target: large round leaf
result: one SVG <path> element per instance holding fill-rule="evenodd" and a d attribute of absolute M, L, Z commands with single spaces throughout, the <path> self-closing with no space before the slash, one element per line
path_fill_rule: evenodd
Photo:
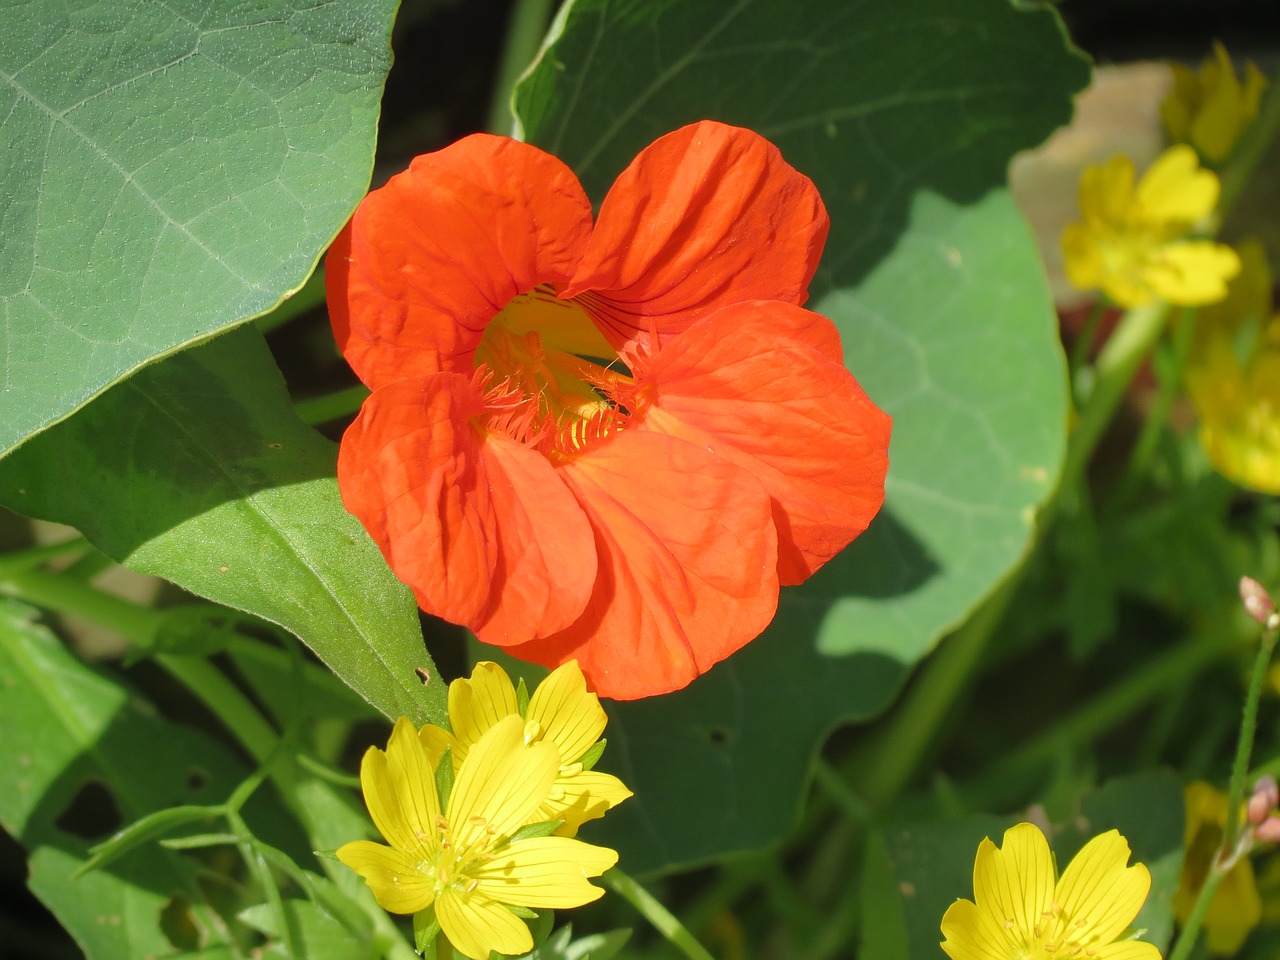
<path fill-rule="evenodd" d="M 0 208 L 0 454 L 69 413 L 113 383 L 151 360 L 268 309 L 301 285 L 365 189 L 370 175 L 379 99 L 390 61 L 389 31 L 396 0 L 356 0 L 339 6 L 272 0 L 244 4 L 238 0 L 31 0 L 0 5 L 0 174 L 6 198 Z"/>
<path fill-rule="evenodd" d="M 868 717 L 888 704 L 907 669 L 966 616 L 1027 549 L 1035 510 L 1052 489 L 1063 457 L 1067 409 L 1064 370 L 1053 311 L 1031 236 L 1005 190 L 1006 164 L 1017 150 L 1033 146 L 1071 117 L 1071 98 L 1090 73 L 1049 8 L 1018 8 L 1003 0 L 798 0 L 792 2 L 693 0 L 637 6 L 608 0 L 576 0 L 561 13 L 554 37 L 514 95 L 518 123 L 527 138 L 569 162 L 598 203 L 614 177 L 646 143 L 681 124 L 708 117 L 749 127 L 777 142 L 787 160 L 816 181 L 832 215 L 831 235 L 809 306 L 835 319 L 844 337 L 846 361 L 873 399 L 894 417 L 887 502 L 871 529 L 809 583 L 785 593 L 778 617 L 766 635 L 686 690 L 656 702 L 613 705 L 610 754 L 637 794 L 603 826 L 631 870 L 655 870 L 769 843 L 792 823 L 809 757 L 822 735 L 841 719 Z"/>

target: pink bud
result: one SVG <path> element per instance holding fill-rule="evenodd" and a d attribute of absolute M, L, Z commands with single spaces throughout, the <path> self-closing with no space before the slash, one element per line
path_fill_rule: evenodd
<path fill-rule="evenodd" d="M 1268 843 L 1280 841 L 1280 817 L 1272 816 L 1266 819 L 1256 827 L 1254 836 L 1256 841 Z"/>
<path fill-rule="evenodd" d="M 1275 611 L 1275 606 L 1269 595 L 1259 582 L 1247 576 L 1240 579 L 1240 594 L 1245 610 L 1255 621 L 1265 626 Z"/>
<path fill-rule="evenodd" d="M 1249 822 L 1257 826 L 1262 824 L 1273 810 L 1280 804 L 1280 790 L 1274 777 L 1268 775 L 1259 779 L 1254 786 L 1253 794 L 1248 798 L 1247 813 Z"/>

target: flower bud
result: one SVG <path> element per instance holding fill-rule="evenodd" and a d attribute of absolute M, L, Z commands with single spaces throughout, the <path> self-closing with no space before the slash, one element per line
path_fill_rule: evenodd
<path fill-rule="evenodd" d="M 1247 815 L 1249 822 L 1255 826 L 1261 825 L 1276 807 L 1280 805 L 1280 790 L 1274 777 L 1267 775 L 1256 781 L 1252 794 L 1247 801 Z"/>
<path fill-rule="evenodd" d="M 1275 606 L 1269 595 L 1259 582 L 1246 576 L 1240 579 L 1240 594 L 1246 613 L 1261 625 L 1267 626 L 1270 619 L 1275 612 Z"/>

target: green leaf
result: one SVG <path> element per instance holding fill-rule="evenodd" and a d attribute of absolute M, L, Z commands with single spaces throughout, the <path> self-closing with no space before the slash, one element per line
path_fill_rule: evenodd
<path fill-rule="evenodd" d="M 279 373 L 259 334 L 244 327 L 140 371 L 65 422 L 35 438 L 0 463 L 0 503 L 26 515 L 71 524 L 107 555 L 138 571 L 164 577 L 201 596 L 280 624 L 302 638 L 343 680 L 389 717 L 407 715 L 417 723 L 444 718 L 444 685 L 424 688 L 414 673 L 416 666 L 436 672 L 423 646 L 416 605 L 408 589 L 396 580 L 362 526 L 342 508 L 334 475 L 335 446 L 295 418 Z"/>
<path fill-rule="evenodd" d="M 1001 844 L 1004 831 L 1015 822 L 1006 818 L 976 817 L 959 821 L 933 821 L 886 830 L 884 835 L 892 868 L 892 878 L 899 894 L 908 937 L 906 955 L 913 960 L 935 960 L 941 953 L 938 945 L 942 938 L 940 924 L 946 909 L 957 899 L 973 899 L 973 867 L 979 845 L 985 837 Z"/>
<path fill-rule="evenodd" d="M 1005 189 L 1006 166 L 1015 152 L 1035 145 L 1071 117 L 1072 95 L 1088 82 L 1089 66 L 1070 46 L 1052 9 L 1015 7 L 1005 0 L 832 0 L 624 3 L 613 0 L 574 0 L 562 10 L 552 40 L 514 94 L 525 137 L 570 163 L 597 204 L 616 175 L 648 142 L 683 124 L 707 117 L 752 128 L 777 143 L 788 161 L 815 180 L 832 216 L 831 233 L 808 306 L 832 318 L 841 329 L 848 366 L 894 421 L 885 508 L 866 534 L 802 587 L 785 590 L 776 620 L 765 635 L 680 693 L 650 703 L 611 704 L 610 764 L 637 794 L 594 830 L 619 847 L 628 871 L 647 872 L 764 845 L 782 836 L 793 820 L 816 743 L 841 720 L 868 718 L 887 706 L 910 666 L 970 613 L 1028 549 L 1035 510 L 1053 488 L 1062 463 L 1067 415 L 1065 368 L 1052 306 L 1032 237 Z"/>
<path fill-rule="evenodd" d="M 197 864 L 152 844 L 139 847 L 106 868 L 76 876 L 88 858 L 92 842 L 125 820 L 131 821 L 175 804 L 202 805 L 220 802 L 247 772 L 233 756 L 199 733 L 161 719 L 126 688 L 75 660 L 24 608 L 0 598 L 0 730 L 0 766 L 14 774 L 0 793 L 0 824 L 29 851 L 29 885 L 91 958 L 171 956 L 177 946 L 162 927 L 162 911 L 177 911 L 193 924 L 210 946 L 224 942 L 225 927 L 204 904 L 196 882 Z"/>
<path fill-rule="evenodd" d="M 0 453 L 65 416 L 122 377 L 163 355 L 271 308 L 301 285 L 368 185 L 382 85 L 390 64 L 389 33 L 397 0 L 350 0 L 339 7 L 282 0 L 177 0 L 160 4 L 146 0 L 0 3 L 0 180 L 6 184 L 6 201 L 0 213 L 0 382 Z"/>
<path fill-rule="evenodd" d="M 595 768 L 616 774 L 636 794 L 604 817 L 583 826 L 583 839 L 617 848 L 623 869 L 634 876 L 710 861 L 730 851 L 757 849 L 779 841 L 794 825 L 817 746 L 840 720 L 867 720 L 888 706 L 906 674 L 906 666 L 891 657 L 871 652 L 832 659 L 816 650 L 811 640 L 826 608 L 794 592 L 783 595 L 780 613 L 765 634 L 680 692 L 640 701 L 606 703 L 610 748 Z"/>
<path fill-rule="evenodd" d="M 285 953 L 280 942 L 272 942 L 262 954 L 267 957 L 285 957 L 289 960 L 365 960 L 379 955 L 368 936 L 360 938 L 334 917 L 309 900 L 285 899 L 283 904 L 286 921 L 290 928 L 290 940 L 297 951 L 292 955 Z M 265 903 L 241 911 L 238 916 L 244 923 L 273 938 L 279 938 L 283 932 L 280 928 L 278 915 Z"/>
<path fill-rule="evenodd" d="M 205 806 L 181 805 L 152 812 L 112 835 L 107 840 L 93 846 L 90 851 L 92 855 L 78 871 L 77 876 L 91 870 L 102 868 L 134 849 L 163 837 L 179 827 L 220 816 L 218 810 Z"/>
<path fill-rule="evenodd" d="M 1183 854 L 1185 814 L 1182 785 L 1177 774 L 1167 770 L 1150 770 L 1111 780 L 1083 799 L 1079 815 L 1054 845 L 1059 852 L 1059 864 L 1064 866 L 1090 838 L 1114 828 L 1128 841 L 1131 851 L 1130 864 L 1142 863 L 1150 870 L 1152 882 L 1150 893 L 1133 926 L 1148 931 L 1140 938 L 1165 950 L 1171 938 L 1174 924 L 1172 901 L 1179 884 Z"/>
<path fill-rule="evenodd" d="M 915 892 L 910 888 L 899 884 L 893 874 L 893 870 L 883 833 L 875 830 L 868 835 L 863 864 L 862 888 L 860 897 L 862 925 L 858 954 L 884 960 L 909 960 L 907 928 L 904 913 L 904 900 Z"/>
<path fill-rule="evenodd" d="M 611 960 L 620 953 L 631 935 L 630 929 L 618 929 L 604 933 L 590 934 L 576 939 L 572 938 L 572 924 L 565 924 L 521 960 Z"/>

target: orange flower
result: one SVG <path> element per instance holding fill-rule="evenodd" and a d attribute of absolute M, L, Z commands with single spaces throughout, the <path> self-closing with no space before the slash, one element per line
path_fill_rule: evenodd
<path fill-rule="evenodd" d="M 519 657 L 550 666 L 575 658 L 600 695 L 627 700 L 678 689 L 759 634 L 775 613 L 779 585 L 802 582 L 863 530 L 882 504 L 890 424 L 843 366 L 838 335 L 831 321 L 801 308 L 829 227 L 817 190 L 766 141 L 744 129 L 704 121 L 666 135 L 641 152 L 610 189 L 593 224 L 590 202 L 568 166 L 528 144 L 489 135 L 474 135 L 426 156 L 364 200 L 328 256 L 327 294 L 337 342 L 356 373 L 372 391 L 342 442 L 337 470 L 344 503 L 363 523 L 424 610 L 467 627 Z"/>

